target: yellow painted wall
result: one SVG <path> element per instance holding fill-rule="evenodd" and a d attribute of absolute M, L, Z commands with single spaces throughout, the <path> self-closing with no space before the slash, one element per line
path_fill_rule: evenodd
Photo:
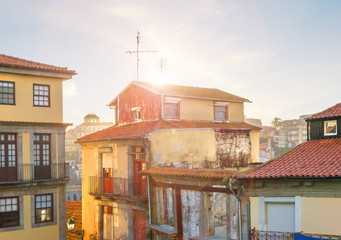
<path fill-rule="evenodd" d="M 89 176 L 93 176 L 98 175 L 98 169 L 97 165 L 98 159 L 98 152 L 97 148 L 91 146 L 87 146 L 82 148 L 82 226 L 85 230 L 85 239 L 89 239 L 89 234 L 93 234 L 96 233 L 95 214 L 96 209 L 95 204 L 94 197 L 89 194 Z"/>
<path fill-rule="evenodd" d="M 15 105 L 0 105 L 0 111 L 1 113 L 0 120 L 7 121 L 25 121 L 48 122 L 63 122 L 62 81 L 61 79 L 52 78 L 35 76 L 31 76 L 14 74 L 10 74 L 0 73 L 0 80 L 7 81 L 11 81 L 15 82 Z M 50 85 L 50 107 L 33 107 L 33 83 L 40 84 L 45 84 Z"/>
<path fill-rule="evenodd" d="M 30 134 L 28 133 L 23 133 L 22 136 L 22 146 L 23 160 L 23 164 L 30 164 Z"/>
<path fill-rule="evenodd" d="M 257 197 L 250 197 L 250 217 L 251 223 L 250 221 L 251 228 L 254 228 L 259 229 L 259 198 Z"/>
<path fill-rule="evenodd" d="M 98 165 L 100 155 L 98 153 L 98 149 L 101 147 L 112 147 L 113 151 L 112 153 L 104 153 L 105 155 L 106 161 L 112 160 L 113 164 L 114 172 L 114 177 L 128 178 L 128 145 L 142 145 L 140 144 L 135 144 L 130 141 L 114 141 L 112 142 L 103 144 L 101 143 L 97 143 L 93 144 L 89 143 L 83 145 L 82 148 L 82 216 L 82 225 L 85 231 L 85 239 L 89 239 L 89 234 L 95 234 L 97 230 L 98 223 L 96 222 L 98 217 L 96 213 L 99 209 L 100 205 L 99 205 L 98 201 L 95 201 L 93 196 L 89 195 L 89 176 L 98 176 L 99 167 L 102 168 L 102 167 Z M 124 224 L 123 219 L 119 221 L 119 228 L 127 230 L 128 226 Z"/>
<path fill-rule="evenodd" d="M 302 198 L 301 201 L 302 206 L 301 213 L 302 211 L 301 225 L 301 229 L 303 232 L 310 233 L 328 234 L 341 235 L 341 198 Z"/>
<path fill-rule="evenodd" d="M 152 134 L 147 138 L 151 141 L 152 151 L 154 153 L 153 158 L 153 163 L 157 162 L 162 160 L 162 163 L 180 162 L 184 161 L 193 162 L 197 162 L 205 160 L 216 160 L 216 145 L 215 134 L 213 130 L 174 130 L 172 131 L 165 131 L 157 132 Z"/>
<path fill-rule="evenodd" d="M 260 130 L 251 130 L 250 134 L 251 146 L 251 161 L 252 163 L 259 162 L 259 148 L 260 134 Z"/>
<path fill-rule="evenodd" d="M 213 101 L 205 100 L 182 98 L 180 102 L 180 119 L 183 120 L 190 120 L 209 121 L 213 121 L 214 119 L 214 110 Z"/>
<path fill-rule="evenodd" d="M 232 102 L 230 102 L 228 106 L 228 118 L 230 122 L 243 122 L 244 120 L 244 103 Z"/>
<path fill-rule="evenodd" d="M 31 228 L 31 195 L 25 195 L 23 199 L 24 203 L 24 229 L 22 230 L 13 231 L 5 232 L 0 233 L 0 239 L 3 240 L 31 239 L 38 240 L 47 240 L 45 239 L 54 240 L 59 240 L 59 221 L 56 225 L 43 227 Z M 58 213 L 56 213 L 57 215 L 57 219 L 59 218 Z M 58 196 L 57 194 L 57 198 L 58 200 Z"/>

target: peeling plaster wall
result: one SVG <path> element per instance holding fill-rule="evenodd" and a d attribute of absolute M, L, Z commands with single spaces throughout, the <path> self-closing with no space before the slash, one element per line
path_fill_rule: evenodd
<path fill-rule="evenodd" d="M 208 232 L 214 228 L 214 223 L 211 215 L 209 209 L 211 209 L 208 193 L 202 192 L 183 190 L 181 190 L 181 197 L 183 208 L 182 207 L 183 223 L 183 229 L 184 239 L 186 240 L 190 237 L 200 236 Z"/>
<path fill-rule="evenodd" d="M 215 135 L 217 147 L 216 152 L 217 150 L 217 159 L 219 167 L 241 167 L 245 166 L 249 163 L 250 159 L 251 149 L 251 141 L 250 136 L 248 131 L 236 131 L 216 130 Z"/>
<path fill-rule="evenodd" d="M 131 109 L 136 107 L 140 107 L 141 111 L 141 117 L 143 121 L 160 119 L 161 115 L 161 101 L 160 96 L 149 91 L 141 87 L 134 85 L 132 85 L 119 95 L 119 104 L 118 108 L 119 114 L 118 124 L 122 124 L 134 122 L 134 118 L 133 113 Z"/>
<path fill-rule="evenodd" d="M 213 130 L 175 130 L 173 131 L 163 131 L 154 133 L 147 138 L 151 141 L 151 145 L 153 156 L 152 166 L 153 165 L 170 163 L 185 162 L 199 162 L 208 159 L 214 160 L 216 153 L 216 145 L 215 134 Z"/>

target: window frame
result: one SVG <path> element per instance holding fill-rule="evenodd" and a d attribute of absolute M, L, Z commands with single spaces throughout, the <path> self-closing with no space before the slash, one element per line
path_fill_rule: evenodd
<path fill-rule="evenodd" d="M 134 123 L 135 122 L 143 121 L 142 120 L 142 115 L 141 108 L 139 107 L 135 107 L 137 108 L 132 108 L 131 110 L 133 114 Z"/>
<path fill-rule="evenodd" d="M 33 85 L 33 106 L 36 107 L 51 107 L 51 99 L 50 95 L 51 93 L 50 89 L 50 85 L 46 84 L 38 84 L 34 83 Z M 47 95 L 39 95 L 41 94 L 36 95 L 35 92 L 35 86 L 39 86 L 48 87 L 48 96 L 47 94 L 48 100 L 48 105 L 39 105 L 39 101 L 40 102 L 38 99 L 38 105 L 35 104 L 35 100 L 34 98 L 37 97 L 44 97 Z M 44 99 L 43 102 L 44 104 Z M 45 91 L 44 89 L 43 91 Z"/>
<path fill-rule="evenodd" d="M 35 224 L 47 223 L 54 222 L 54 204 L 53 193 L 47 193 L 45 194 L 40 194 L 34 195 L 34 212 Z M 38 196 L 42 197 L 43 196 L 50 196 L 51 198 L 51 206 L 49 207 L 46 206 L 45 208 L 39 207 L 41 208 L 37 208 L 37 198 Z M 48 220 L 38 221 L 37 215 L 37 211 L 39 211 L 39 209 L 44 210 L 50 209 L 51 211 L 50 220 Z M 45 202 L 47 203 L 48 201 L 46 200 Z M 42 204 L 42 201 L 41 202 Z"/>
<path fill-rule="evenodd" d="M 34 149 L 33 152 L 33 156 L 34 166 L 51 166 L 51 134 L 45 133 L 34 133 L 34 137 L 37 136 L 39 136 L 39 140 L 33 140 L 33 145 Z M 47 150 L 43 148 L 45 144 L 48 144 L 48 155 L 49 159 L 48 160 L 49 164 L 48 165 L 44 165 L 45 160 L 44 157 L 44 150 Z M 38 150 L 34 147 L 37 145 L 39 146 L 38 152 L 39 150 L 39 160 L 36 160 L 36 156 L 35 151 Z M 46 141 L 42 140 L 43 136 L 48 136 L 48 140 Z M 39 165 L 36 165 L 36 162 L 39 161 Z M 40 164 L 42 161 L 43 165 Z"/>
<path fill-rule="evenodd" d="M 333 136 L 337 135 L 338 131 L 338 127 L 337 125 L 338 121 L 335 119 L 331 119 L 333 120 L 325 120 L 323 124 L 324 128 L 324 136 Z M 335 133 L 327 133 L 326 131 L 327 129 L 326 124 L 329 122 L 335 122 Z"/>
<path fill-rule="evenodd" d="M 222 104 L 215 104 L 214 107 L 214 121 L 220 122 L 224 122 L 229 121 L 228 114 L 228 104 L 220 105 Z M 218 107 L 224 107 L 224 111 L 225 110 L 224 113 L 224 119 L 217 119 L 217 112 L 223 112 L 223 111 L 217 111 L 216 108 Z"/>
<path fill-rule="evenodd" d="M 2 93 L 3 94 L 9 94 L 13 95 L 13 103 L 4 103 L 0 102 L 0 105 L 16 105 L 16 101 L 15 90 L 15 82 L 13 81 L 8 81 L 0 80 L 0 83 L 12 83 L 13 85 L 13 93 L 8 93 L 0 92 L 0 97 Z"/>
<path fill-rule="evenodd" d="M 15 211 L 10 211 L 12 213 L 16 213 L 16 216 L 15 216 L 17 219 L 16 223 L 11 225 L 3 226 L 0 225 L 0 229 L 5 229 L 11 227 L 15 227 L 20 226 L 20 200 L 18 196 L 8 196 L 6 197 L 1 197 L 0 200 L 5 199 L 5 202 L 7 202 L 6 199 L 17 199 L 17 204 L 16 202 L 17 210 Z M 8 214 L 8 211 L 2 212 L 1 211 L 1 206 L 3 205 L 0 205 L 0 216 L 5 213 L 7 212 Z M 4 204 L 5 208 L 7 207 L 6 203 Z M 13 206 L 12 202 L 11 205 L 12 206 Z"/>
<path fill-rule="evenodd" d="M 164 118 L 167 119 L 180 119 L 180 102 L 170 102 L 166 101 L 163 103 L 164 113 Z M 177 111 L 176 116 L 172 116 L 166 115 L 166 109 L 176 109 Z M 171 107 L 167 107 L 167 105 L 172 105 L 176 107 L 169 108 Z"/>

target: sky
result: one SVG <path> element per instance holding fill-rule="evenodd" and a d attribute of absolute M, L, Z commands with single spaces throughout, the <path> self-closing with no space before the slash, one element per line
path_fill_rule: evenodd
<path fill-rule="evenodd" d="M 79 74 L 64 83 L 64 122 L 80 124 L 87 113 L 95 113 L 104 121 L 114 121 L 114 113 L 106 105 L 136 77 L 136 55 L 125 53 L 129 50 L 136 50 L 136 33 L 140 31 L 140 50 L 157 50 L 157 52 L 141 53 L 139 81 L 162 81 L 166 83 L 215 88 L 249 99 L 253 103 L 245 103 L 245 114 L 247 118 L 261 118 L 264 125 L 269 125 L 274 118 L 289 119 L 297 118 L 301 115 L 315 113 L 341 102 L 341 1 L 335 0 L 241 0 L 237 1 L 223 0 L 135 0 L 99 0 L 95 1 L 83 0 L 56 1 L 44 0 L 0 0 L 0 53 L 13 56 L 64 67 L 74 70 Z M 166 62 L 163 78 L 161 76 L 160 59 Z"/>

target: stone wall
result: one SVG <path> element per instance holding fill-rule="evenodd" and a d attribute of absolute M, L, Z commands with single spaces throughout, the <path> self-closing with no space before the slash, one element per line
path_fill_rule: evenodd
<path fill-rule="evenodd" d="M 250 162 L 251 145 L 250 136 L 248 131 L 236 131 L 220 130 L 216 130 L 215 135 L 217 147 L 216 152 L 217 150 L 217 161 L 218 167 L 222 168 L 243 167 L 247 166 Z"/>

